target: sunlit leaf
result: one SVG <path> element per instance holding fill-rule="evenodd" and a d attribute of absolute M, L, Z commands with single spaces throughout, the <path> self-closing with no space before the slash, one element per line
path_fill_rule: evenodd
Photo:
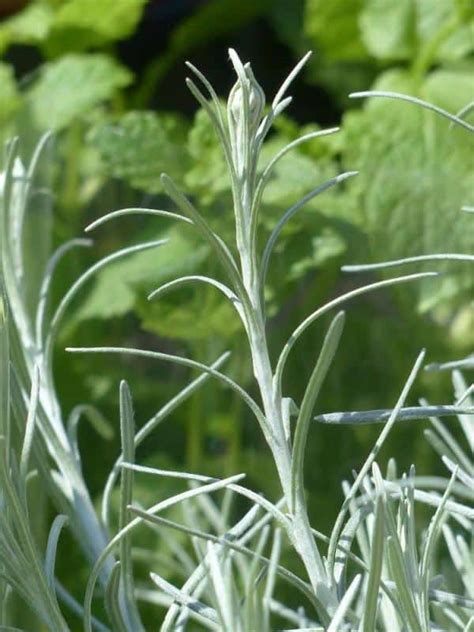
<path fill-rule="evenodd" d="M 94 0 L 67 0 L 59 5 L 53 20 L 51 30 L 45 43 L 45 47 L 48 53 L 57 55 L 66 51 L 81 50 L 108 44 L 117 40 L 123 39 L 132 34 L 141 16 L 146 0 L 102 0 L 98 3 Z"/>
<path fill-rule="evenodd" d="M 100 54 L 83 55 L 71 54 L 49 63 L 42 68 L 39 78 L 27 94 L 27 100 L 36 124 L 42 129 L 60 129 L 66 126 L 76 118 L 86 113 L 95 106 L 111 98 L 117 90 L 126 86 L 131 82 L 132 77 L 130 72 L 110 57 Z"/>

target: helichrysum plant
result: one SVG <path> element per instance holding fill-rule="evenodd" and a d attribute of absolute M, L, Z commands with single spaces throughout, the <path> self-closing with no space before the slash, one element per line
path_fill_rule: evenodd
<path fill-rule="evenodd" d="M 2 302 L 1 463 L 0 488 L 2 531 L 0 535 L 1 625 L 8 626 L 8 602 L 11 589 L 23 596 L 49 630 L 69 630 L 57 600 L 82 619 L 84 630 L 143 631 L 139 600 L 159 606 L 156 622 L 164 630 L 203 629 L 237 631 L 285 629 L 338 630 L 413 630 L 462 629 L 469 624 L 474 605 L 469 582 L 473 571 L 468 552 L 472 528 L 472 459 L 437 418 L 458 415 L 472 452 L 471 389 L 455 373 L 456 404 L 404 406 L 424 359 L 424 351 L 419 355 L 393 409 L 316 416 L 317 401 L 343 333 L 345 312 L 335 312 L 309 375 L 302 400 L 296 403 L 285 394 L 285 371 L 292 348 L 314 322 L 356 296 L 395 284 L 415 281 L 434 273 L 416 273 L 379 281 L 351 291 L 314 310 L 291 334 L 275 362 L 270 356 L 265 305 L 265 285 L 274 246 L 289 220 L 311 199 L 357 174 L 349 171 L 319 184 L 280 218 L 262 248 L 261 198 L 279 160 L 300 143 L 338 130 L 334 129 L 306 134 L 278 152 L 262 171 L 259 167 L 260 149 L 276 117 L 292 103 L 286 91 L 309 56 L 304 57 L 284 82 L 269 105 L 251 69 L 232 49 L 229 54 L 237 78 L 224 107 L 204 75 L 191 64 L 188 86 L 213 123 L 231 179 L 236 241 L 227 244 L 167 175 L 162 176 L 162 185 L 176 207 L 174 211 L 132 208 L 115 211 L 96 221 L 88 231 L 117 216 L 144 214 L 188 224 L 205 240 L 222 266 L 222 279 L 196 275 L 181 277 L 152 291 L 151 301 L 188 283 L 208 283 L 230 301 L 245 329 L 258 394 L 255 398 L 221 370 L 226 354 L 209 367 L 195 360 L 156 351 L 120 347 L 72 348 L 73 352 L 125 353 L 197 369 L 203 374 L 188 385 L 136 432 L 131 394 L 125 381 L 119 387 L 121 451 L 107 481 L 99 517 L 95 512 L 82 475 L 75 430 L 80 416 L 91 412 L 90 406 L 77 407 L 65 423 L 55 391 L 52 352 L 58 327 L 73 298 L 93 274 L 118 258 L 141 249 L 172 246 L 159 241 L 130 246 L 101 260 L 74 283 L 48 320 L 48 298 L 53 273 L 62 256 L 72 247 L 89 245 L 88 240 L 76 240 L 62 247 L 51 259 L 32 309 L 22 290 L 28 263 L 21 241 L 28 200 L 41 147 L 26 171 L 17 155 L 15 143 L 9 144 L 2 184 Z M 273 457 L 281 488 L 281 499 L 274 503 L 242 485 L 242 473 L 221 480 L 194 473 L 172 472 L 136 465 L 135 450 L 162 421 L 209 377 L 238 393 L 261 429 Z M 330 536 L 325 536 L 310 524 L 305 498 L 304 459 L 309 426 L 313 419 L 323 423 L 382 423 L 380 435 L 353 482 L 344 484 L 345 499 Z M 375 460 L 396 420 L 430 418 L 434 428 L 427 437 L 443 457 L 450 479 L 419 478 L 414 471 L 401 477 L 392 461 L 384 478 Z M 54 573 L 55 550 L 61 530 L 67 523 L 92 565 L 82 606 L 68 593 Z M 159 533 L 178 534 L 172 553 L 152 570 L 147 585 L 134 580 L 134 561 L 141 550 L 131 538 L 141 524 Z M 27 487 L 34 470 L 40 475 L 60 516 L 53 523 L 45 552 L 40 552 L 31 534 Z M 134 502 L 134 477 L 139 475 L 182 479 L 188 488 L 145 509 Z M 460 582 L 452 588 L 433 573 L 439 537 L 443 535 Z M 434 506 L 434 516 L 420 545 L 415 522 L 415 502 Z M 299 596 L 300 608 L 291 608 L 274 597 L 276 581 L 288 581 Z M 281 564 L 281 549 L 289 544 L 300 558 L 305 572 L 300 577 Z M 250 509 L 233 525 L 231 502 L 236 494 L 250 500 Z M 95 596 L 103 597 L 110 627 L 92 616 Z M 111 518 L 112 494 L 120 479 L 117 529 Z M 169 567 L 180 569 L 184 576 L 181 589 L 169 582 Z M 182 521 L 160 515 L 169 508 L 181 511 Z M 183 546 L 182 534 L 191 537 L 195 557 Z M 225 489 L 222 502 L 212 494 Z M 461 117 L 453 119 L 473 131 Z M 12 433 L 12 417 L 19 429 Z"/>

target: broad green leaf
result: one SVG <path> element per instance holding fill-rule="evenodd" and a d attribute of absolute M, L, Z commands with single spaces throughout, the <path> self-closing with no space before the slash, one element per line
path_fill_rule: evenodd
<path fill-rule="evenodd" d="M 166 114 L 157 114 L 153 112 L 135 112 L 131 111 L 116 121 L 104 123 L 91 132 L 90 142 L 99 152 L 107 172 L 115 177 L 123 179 L 134 187 L 150 193 L 162 192 L 160 176 L 164 170 L 180 182 L 190 161 L 185 146 L 186 122 L 176 115 Z"/>
<path fill-rule="evenodd" d="M 414 2 L 417 15 L 417 34 L 420 41 L 426 43 L 433 41 L 454 21 L 459 14 L 456 0 L 438 0 L 434 3 Z M 473 50 L 474 44 L 472 33 L 474 26 L 474 18 L 472 6 L 463 12 L 463 16 L 458 18 L 458 23 L 454 23 L 452 28 L 446 37 L 441 38 L 434 57 L 438 60 L 445 60 L 460 59 Z"/>
<path fill-rule="evenodd" d="M 117 40 L 123 39 L 133 33 L 136 26 L 141 17 L 146 0 L 83 0 L 67 0 L 60 4 L 55 14 L 51 29 L 45 47 L 48 53 L 56 55 L 65 51 L 78 50 L 84 50 L 92 47 L 103 46 Z"/>
<path fill-rule="evenodd" d="M 14 113 L 20 105 L 21 99 L 17 86 L 14 75 L 13 67 L 5 63 L 0 62 L 0 127 L 8 123 Z"/>
<path fill-rule="evenodd" d="M 399 0 L 395 2 L 388 0 L 359 0 L 324 2 L 324 0 L 309 0 L 306 7 L 305 24 L 305 31 L 317 50 L 322 52 L 326 60 L 333 62 L 357 62 L 372 56 L 378 59 L 411 59 L 418 54 L 424 45 L 434 44 L 434 57 L 438 60 L 459 59 L 473 50 L 472 32 L 473 22 L 472 10 L 457 11 L 455 0 L 440 0 L 435 3 L 419 2 L 412 0 Z"/>
<path fill-rule="evenodd" d="M 305 31 L 316 50 L 323 53 L 325 57 L 333 61 L 351 61 L 364 59 L 368 56 L 361 38 L 358 20 L 360 11 L 364 5 L 363 0 L 333 0 L 329 2 L 325 0 L 308 0 L 306 7 Z"/>
<path fill-rule="evenodd" d="M 53 18 L 53 10 L 47 2 L 40 0 L 32 1 L 24 10 L 10 18 L 0 23 L 0 54 L 4 52 L 10 45 L 19 44 L 35 45 L 45 40 L 48 35 Z"/>
<path fill-rule="evenodd" d="M 95 286 L 74 315 L 73 320 L 77 322 L 92 318 L 109 318 L 121 316 L 133 309 L 138 297 L 146 294 L 160 284 L 183 274 L 195 272 L 197 267 L 207 255 L 208 249 L 206 245 L 198 244 L 189 234 L 189 230 L 185 232 L 176 228 L 171 228 L 163 235 L 171 240 L 165 247 L 152 251 L 142 252 L 116 263 L 105 269 L 99 274 Z"/>
<path fill-rule="evenodd" d="M 318 161 L 300 151 L 294 150 L 282 158 L 275 167 L 273 176 L 266 187 L 263 197 L 263 204 L 278 205 L 281 209 L 283 205 L 290 206 L 330 177 L 338 174 L 334 172 L 330 174 L 331 165 L 325 159 Z M 265 155 L 268 155 L 269 151 L 273 152 L 273 148 L 277 145 L 272 143 L 266 150 Z M 314 201 L 313 206 L 318 205 L 319 200 Z"/>
<path fill-rule="evenodd" d="M 472 31 L 472 18 L 457 19 L 454 0 L 440 0 L 434 3 L 418 2 L 411 0 L 400 0 L 396 2 L 387 2 L 383 0 L 369 0 L 361 12 L 359 19 L 362 39 L 369 53 L 379 59 L 416 59 L 418 54 L 423 54 L 425 46 L 434 46 L 433 52 L 435 60 L 445 60 L 458 59 L 469 53 L 473 48 Z"/>
<path fill-rule="evenodd" d="M 305 257 L 301 257 L 291 265 L 289 272 L 289 279 L 297 279 L 301 278 L 310 270 L 325 265 L 330 260 L 338 257 L 346 251 L 347 247 L 345 242 L 341 235 L 333 229 L 329 227 L 325 227 L 315 236 L 311 240 L 311 250 Z"/>
<path fill-rule="evenodd" d="M 465 69 L 453 70 L 440 69 L 431 73 L 427 78 L 424 84 L 424 99 L 443 108 L 452 113 L 458 112 L 474 95 L 474 69 L 469 67 Z M 472 117 L 468 116 L 465 120 L 472 123 Z"/>
<path fill-rule="evenodd" d="M 369 0 L 365 5 L 360 15 L 359 21 L 362 39 L 369 52 L 376 58 L 397 60 L 402 59 L 408 59 L 414 54 L 416 43 L 416 28 L 415 21 L 416 15 L 413 0 L 399 0 L 395 3 L 391 0 Z"/>
<path fill-rule="evenodd" d="M 34 121 L 42 129 L 60 129 L 65 127 L 78 117 L 87 113 L 95 106 L 110 99 L 118 89 L 123 88 L 131 82 L 132 76 L 130 72 L 108 56 L 100 54 L 83 55 L 72 54 L 65 56 L 54 62 L 49 62 L 43 67 L 39 78 L 27 94 L 27 98 Z"/>
<path fill-rule="evenodd" d="M 370 247 L 369 251 L 361 252 L 357 263 L 383 261 L 402 257 L 447 252 L 472 254 L 474 246 L 474 235 L 469 215 L 459 210 L 473 198 L 472 175 L 473 136 L 463 129 L 451 129 L 449 122 L 433 113 L 409 103 L 386 99 L 369 99 L 362 111 L 350 112 L 345 116 L 343 131 L 346 146 L 345 155 L 346 165 L 359 170 L 360 175 L 339 199 L 367 235 Z M 384 74 L 377 83 L 377 89 L 390 90 L 418 96 L 437 105 L 445 106 L 455 113 L 469 100 L 469 77 L 466 72 L 449 72 L 440 70 L 429 75 L 418 95 L 409 75 L 399 71 L 390 71 Z M 443 299 L 459 302 L 471 297 L 473 278 L 469 263 L 452 262 L 435 265 L 445 273 L 442 279 L 425 281 L 419 286 L 418 303 L 421 310 L 431 309 Z"/>
<path fill-rule="evenodd" d="M 358 0 L 326 2 L 322 0 L 308 0 L 305 13 L 304 30 L 317 54 L 309 64 L 308 81 L 325 86 L 346 108 L 348 92 L 365 89 L 373 80 L 379 70 L 378 60 L 395 62 L 402 61 L 414 63 L 423 75 L 435 62 L 458 60 L 469 54 L 474 48 L 473 32 L 474 24 L 473 10 L 462 0 L 441 0 L 435 3 L 401 0 L 394 2 L 387 0 Z M 301 45 L 301 38 L 292 43 L 297 50 Z"/>

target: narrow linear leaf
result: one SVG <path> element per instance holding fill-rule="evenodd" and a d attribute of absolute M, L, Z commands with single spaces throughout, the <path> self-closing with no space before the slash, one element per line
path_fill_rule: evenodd
<path fill-rule="evenodd" d="M 36 341 L 39 346 L 43 341 L 43 333 L 47 306 L 54 274 L 55 270 L 65 254 L 75 247 L 91 247 L 93 242 L 87 239 L 73 239 L 60 246 L 53 254 L 48 262 L 40 289 L 35 321 Z"/>
<path fill-rule="evenodd" d="M 218 557 L 215 544 L 211 542 L 207 542 L 207 556 L 209 573 L 216 599 L 216 603 L 219 615 L 219 619 L 224 629 L 233 629 L 235 619 L 232 605 L 232 599 L 228 589 L 227 583 Z"/>
<path fill-rule="evenodd" d="M 134 440 L 136 449 L 147 438 L 162 421 L 182 403 L 188 399 L 193 393 L 211 377 L 211 373 L 203 373 L 184 388 L 175 396 L 168 401 L 160 410 L 147 421 L 137 433 Z M 122 454 L 116 461 L 113 466 L 104 488 L 102 504 L 102 519 L 105 525 L 109 526 L 109 507 L 112 490 L 120 471 L 120 465 L 124 459 Z M 210 367 L 212 369 L 218 369 L 226 361 L 230 354 L 226 352 L 219 357 Z"/>
<path fill-rule="evenodd" d="M 308 51 L 303 57 L 296 65 L 286 78 L 278 90 L 272 102 L 272 109 L 276 108 L 281 101 L 292 82 L 300 72 L 311 56 L 313 51 Z"/>
<path fill-rule="evenodd" d="M 70 611 L 82 619 L 84 615 L 84 610 L 82 606 L 64 587 L 56 578 L 55 583 L 55 589 L 59 599 L 68 607 Z M 92 625 L 97 632 L 110 632 L 110 629 L 100 621 L 94 617 L 92 617 Z"/>
<path fill-rule="evenodd" d="M 224 284 L 210 277 L 198 275 L 191 275 L 178 278 L 164 284 L 155 290 L 148 296 L 148 301 L 164 295 L 169 291 L 184 284 L 195 282 L 202 282 L 217 288 L 230 301 L 245 325 L 245 320 L 243 315 L 241 302 L 234 292 Z"/>
<path fill-rule="evenodd" d="M 243 517 L 225 533 L 222 537 L 232 541 L 241 538 L 241 543 L 245 533 L 249 531 L 249 527 L 254 524 L 254 521 L 260 509 L 258 505 L 254 504 L 249 511 L 245 513 Z M 205 559 L 203 559 L 195 569 L 188 577 L 183 586 L 181 591 L 191 594 L 207 574 L 207 569 L 205 566 Z M 175 622 L 180 613 L 180 607 L 176 604 L 171 604 L 167 612 L 162 625 L 161 632 L 172 632 L 175 628 Z M 266 514 L 260 522 L 269 520 L 269 516 Z"/>
<path fill-rule="evenodd" d="M 345 320 L 345 312 L 339 312 L 334 318 L 325 337 L 318 359 L 305 391 L 296 423 L 292 459 L 291 485 L 292 493 L 291 506 L 294 511 L 295 502 L 298 494 L 303 494 L 304 456 L 309 426 L 314 406 L 334 357 L 341 338 Z"/>
<path fill-rule="evenodd" d="M 409 257 L 401 259 L 370 264 L 354 265 L 347 265 L 340 268 L 345 272 L 361 272 L 389 268 L 412 263 L 439 261 L 445 261 L 452 260 L 457 261 L 474 262 L 474 255 L 450 253 L 446 253 L 444 254 L 434 254 Z"/>
<path fill-rule="evenodd" d="M 423 587 L 422 597 L 424 608 L 425 618 L 429 626 L 429 597 L 430 575 L 430 568 L 433 563 L 434 555 L 434 550 L 437 541 L 440 535 L 443 524 L 447 517 L 446 511 L 446 507 L 457 473 L 457 468 L 455 468 L 441 501 L 430 523 L 424 544 L 421 561 L 421 575 Z"/>
<path fill-rule="evenodd" d="M 64 515 L 59 515 L 54 520 L 49 533 L 45 558 L 45 572 L 48 583 L 52 591 L 55 591 L 55 563 L 58 543 L 61 531 L 68 521 L 68 517 Z"/>
<path fill-rule="evenodd" d="M 336 546 L 339 539 L 339 534 L 343 524 L 347 510 L 362 482 L 372 466 L 391 429 L 397 420 L 398 414 L 404 403 L 421 367 L 425 357 L 424 349 L 419 355 L 413 367 L 387 423 L 382 430 L 367 458 L 359 472 L 355 480 L 347 494 L 342 507 L 338 515 L 331 535 L 328 555 L 328 559 L 330 567 L 334 567 L 334 563 L 336 552 Z"/>
<path fill-rule="evenodd" d="M 97 262 L 78 278 L 61 300 L 52 318 L 46 344 L 46 356 L 49 357 L 52 352 L 52 347 L 54 336 L 65 313 L 68 307 L 78 292 L 87 281 L 95 274 L 104 267 L 122 257 L 144 250 L 161 246 L 168 242 L 165 240 L 156 240 L 149 242 L 143 243 L 122 249 L 105 257 Z"/>
<path fill-rule="evenodd" d="M 21 454 L 20 461 L 20 475 L 23 481 L 26 481 L 26 479 L 28 472 L 29 463 L 37 417 L 37 412 L 39 393 L 40 375 L 38 365 L 35 365 L 33 371 L 33 375 L 30 400 Z"/>
<path fill-rule="evenodd" d="M 266 420 L 260 408 L 250 396 L 246 392 L 246 391 L 230 378 L 216 370 L 204 364 L 182 357 L 163 353 L 131 348 L 109 347 L 76 348 L 70 347 L 65 350 L 74 353 L 99 353 L 126 354 L 157 359 L 185 366 L 208 373 L 233 390 L 240 395 L 243 400 L 254 413 L 266 434 L 268 433 Z"/>
<path fill-rule="evenodd" d="M 190 62 L 186 60 L 185 65 L 199 78 L 202 83 L 208 91 L 212 101 L 221 126 L 222 130 L 226 130 L 225 122 L 221 112 L 221 105 L 218 97 L 211 83 L 207 79 L 203 73 Z"/>
<path fill-rule="evenodd" d="M 340 603 L 335 613 L 327 630 L 327 632 L 337 632 L 340 630 L 347 612 L 351 605 L 355 597 L 363 575 L 360 574 L 355 576 Z"/>
<path fill-rule="evenodd" d="M 362 632 L 371 632 L 376 629 L 377 610 L 379 598 L 379 590 L 383 565 L 384 553 L 384 502 L 383 497 L 379 496 L 376 503 L 375 516 L 371 546 L 371 553 L 370 568 L 367 583 L 366 596 L 363 613 Z"/>
<path fill-rule="evenodd" d="M 417 632 L 422 629 L 412 597 L 403 564 L 403 558 L 401 553 L 395 543 L 396 534 L 387 537 L 386 543 L 387 547 L 389 566 L 394 579 L 395 587 L 398 593 L 400 605 L 405 615 L 409 628 L 413 632 Z"/>
<path fill-rule="evenodd" d="M 232 159 L 232 151 L 228 136 L 227 129 L 221 114 L 219 105 L 212 107 L 196 85 L 191 79 L 186 78 L 185 82 L 188 88 L 208 116 L 213 125 L 214 129 L 218 136 L 224 153 L 229 170 L 232 174 L 234 170 Z"/>
<path fill-rule="evenodd" d="M 273 230 L 265 246 L 261 263 L 261 282 L 262 286 L 265 284 L 270 257 L 274 246 L 282 230 L 289 220 L 306 204 L 315 197 L 334 186 L 358 174 L 358 172 L 354 171 L 341 174 L 320 185 L 314 189 L 286 211 Z"/>
<path fill-rule="evenodd" d="M 271 560 L 249 548 L 242 544 L 244 537 L 236 541 L 233 535 L 229 533 L 222 536 L 218 536 L 201 531 L 149 513 L 137 507 L 133 506 L 129 509 L 135 514 L 144 520 L 165 528 L 169 528 L 200 539 L 217 544 L 242 554 L 253 559 L 257 559 L 266 566 L 270 566 Z M 291 584 L 314 603 L 310 586 L 293 573 L 280 564 L 276 564 L 275 568 L 275 572 L 289 583 Z"/>
<path fill-rule="evenodd" d="M 219 624 L 219 618 L 215 610 L 199 601 L 182 592 L 171 584 L 155 573 L 150 573 L 150 576 L 153 582 L 163 591 L 171 596 L 175 601 L 188 608 L 198 615 L 199 615 L 201 622 L 205 623 L 209 629 L 218 630 L 222 629 Z"/>
<path fill-rule="evenodd" d="M 89 232 L 114 219 L 131 215 L 150 215 L 159 217 L 163 217 L 180 221 L 190 224 L 192 224 L 192 221 L 186 217 L 172 212 L 162 210 L 145 208 L 126 208 L 110 212 L 87 225 L 84 231 Z"/>
<path fill-rule="evenodd" d="M 222 240 L 213 232 L 197 210 L 191 203 L 176 187 L 173 181 L 166 174 L 162 174 L 161 179 L 165 191 L 181 210 L 185 215 L 189 217 L 202 235 L 214 250 L 234 286 L 234 290 L 242 302 L 247 303 L 246 298 L 247 294 L 241 278 L 236 264 L 229 250 Z"/>
<path fill-rule="evenodd" d="M 143 522 L 142 518 L 138 517 L 130 522 L 111 539 L 99 555 L 90 574 L 86 588 L 84 603 L 84 611 L 85 613 L 84 626 L 84 632 L 92 632 L 91 612 L 94 589 L 102 568 L 108 559 L 113 550 L 119 545 L 122 539 Z M 191 498 L 202 493 L 209 493 L 225 487 L 242 479 L 245 475 L 239 474 L 186 491 L 175 495 L 160 502 L 148 509 L 149 513 L 157 513 Z"/>
<path fill-rule="evenodd" d="M 121 566 L 121 562 L 116 562 L 113 568 L 106 586 L 105 597 L 105 603 L 107 612 L 114 629 L 118 632 L 130 632 L 122 616 L 120 604 L 120 588 Z"/>
<path fill-rule="evenodd" d="M 378 423 L 386 423 L 390 418 L 392 411 L 391 409 L 379 409 L 377 410 L 333 413 L 323 414 L 314 417 L 314 420 L 320 423 L 334 425 L 344 424 L 353 425 L 360 425 Z M 453 405 L 445 406 L 428 406 L 406 407 L 401 409 L 397 417 L 397 421 L 408 420 L 421 420 L 436 416 L 455 416 L 461 414 L 474 414 L 474 408 L 463 408 Z"/>
<path fill-rule="evenodd" d="M 127 536 L 120 541 L 120 576 L 126 610 L 124 614 L 133 630 L 139 632 L 144 630 L 136 604 L 134 593 L 134 584 L 131 537 Z M 134 415 L 131 393 L 126 382 L 122 381 L 120 385 L 120 421 L 122 453 L 126 461 L 133 463 L 135 459 L 135 449 L 134 438 L 135 434 Z M 133 481 L 134 475 L 133 470 L 123 468 L 121 476 L 119 530 L 123 530 L 130 521 L 130 514 L 128 507 L 133 501 Z"/>
<path fill-rule="evenodd" d="M 437 276 L 437 273 L 428 272 L 409 275 L 381 281 L 358 288 L 342 295 L 327 303 L 308 316 L 294 331 L 286 343 L 279 357 L 275 373 L 275 383 L 280 394 L 281 390 L 283 373 L 287 359 L 291 350 L 296 342 L 306 329 L 320 317 L 332 309 L 355 297 L 380 289 L 401 283 L 415 281 L 433 276 Z M 474 356 L 473 358 L 473 367 L 474 365 Z"/>
<path fill-rule="evenodd" d="M 474 355 L 472 355 L 460 360 L 443 363 L 434 363 L 428 364 L 425 368 L 425 370 L 430 371 L 450 371 L 458 369 L 460 370 L 467 369 L 474 369 Z"/>
<path fill-rule="evenodd" d="M 415 97 L 396 92 L 386 91 L 367 91 L 363 92 L 356 92 L 349 95 L 350 98 L 357 98 L 376 97 L 397 99 L 411 103 L 432 111 L 448 119 L 452 122 L 474 133 L 474 127 L 462 119 L 439 107 Z"/>
<path fill-rule="evenodd" d="M 260 199 L 263 188 L 277 163 L 289 152 L 301 144 L 313 139 L 324 136 L 331 135 L 340 131 L 340 128 L 336 127 L 327 129 L 319 130 L 305 134 L 302 136 L 289 143 L 274 155 L 273 157 L 265 168 L 258 183 L 256 193 L 256 198 Z"/>

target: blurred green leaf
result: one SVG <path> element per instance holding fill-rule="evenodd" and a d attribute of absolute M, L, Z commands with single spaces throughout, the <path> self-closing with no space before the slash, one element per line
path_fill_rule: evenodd
<path fill-rule="evenodd" d="M 332 2 L 321 0 L 307 0 L 304 27 L 304 33 L 308 38 L 309 46 L 315 53 L 308 63 L 306 79 L 317 86 L 322 86 L 334 96 L 341 109 L 346 109 L 348 105 L 347 94 L 352 91 L 363 90 L 371 83 L 375 74 L 372 59 L 364 44 L 359 23 L 361 10 L 365 7 L 363 0 L 336 0 Z M 298 39 L 294 45 L 298 44 Z"/>
<path fill-rule="evenodd" d="M 187 124 L 180 116 L 169 114 L 157 114 L 153 112 L 132 112 L 113 122 L 107 122 L 92 130 L 89 141 L 99 152 L 107 172 L 115 177 L 121 178 L 134 187 L 150 193 L 161 192 L 160 174 L 165 171 L 176 181 L 180 182 L 189 163 L 189 157 L 185 147 L 185 143 Z"/>
<path fill-rule="evenodd" d="M 142 327 L 150 332 L 166 338 L 185 340 L 191 342 L 209 339 L 216 337 L 223 341 L 229 338 L 233 340 L 236 332 L 242 327 L 232 305 L 227 302 L 212 288 L 207 288 L 200 284 L 191 289 L 192 295 L 176 294 L 175 299 L 160 300 L 150 306 L 144 305 L 143 300 L 138 307 L 138 312 L 142 319 Z"/>
<path fill-rule="evenodd" d="M 0 23 L 0 55 L 11 45 L 16 44 L 21 44 L 36 45 L 45 40 L 48 35 L 53 19 L 53 10 L 47 2 L 40 0 L 31 3 L 22 11 L 18 14 Z"/>
<path fill-rule="evenodd" d="M 54 17 L 51 29 L 44 47 L 48 53 L 56 55 L 65 51 L 78 50 L 83 50 L 93 47 L 103 46 L 112 42 L 125 38 L 134 32 L 136 26 L 141 17 L 146 0 L 83 0 L 68 0 L 59 5 Z"/>
<path fill-rule="evenodd" d="M 42 129 L 60 129 L 65 127 L 78 117 L 86 113 L 95 106 L 111 98 L 117 90 L 129 84 L 132 79 L 131 73 L 113 59 L 103 54 L 69 54 L 56 61 L 45 64 L 41 70 L 40 76 L 31 89 L 27 93 L 28 104 L 37 125 Z"/>
<path fill-rule="evenodd" d="M 311 239 L 311 253 L 307 256 L 301 258 L 290 266 L 289 279 L 296 279 L 300 278 L 308 271 L 325 264 L 331 259 L 339 256 L 346 251 L 346 244 L 342 237 L 331 228 L 327 227 Z"/>
<path fill-rule="evenodd" d="M 390 0 L 368 0 L 361 13 L 359 22 L 363 41 L 368 50 L 373 56 L 383 59 L 408 59 L 413 55 L 416 45 L 416 26 L 415 21 L 416 15 L 413 0 L 399 0 L 395 3 Z"/>
<path fill-rule="evenodd" d="M 359 170 L 360 174 L 352 187 L 347 189 L 346 205 L 359 220 L 369 239 L 371 253 L 360 252 L 360 261 L 383 261 L 405 256 L 447 252 L 471 253 L 474 247 L 474 238 L 469 216 L 460 212 L 461 206 L 472 200 L 472 157 L 474 148 L 472 137 L 463 130 L 451 129 L 448 123 L 434 114 L 411 105 L 384 99 L 369 99 L 362 111 L 350 112 L 344 118 L 345 157 L 346 165 Z M 439 70 L 432 73 L 423 84 L 420 97 L 455 111 L 461 108 L 469 98 L 468 86 L 472 73 Z M 440 266 L 446 272 L 442 279 L 431 280 L 420 284 L 419 306 L 423 309 L 431 308 L 444 298 L 465 300 L 472 289 L 472 273 L 467 265 Z M 388 71 L 377 82 L 374 88 L 416 94 L 416 86 L 408 73 L 401 71 Z"/>
<path fill-rule="evenodd" d="M 413 2 L 417 12 L 417 33 L 421 42 L 428 42 L 432 41 L 445 31 L 447 36 L 441 38 L 434 57 L 438 60 L 447 60 L 458 59 L 466 55 L 474 49 L 474 40 L 473 36 L 474 18 L 472 4 L 469 10 L 459 12 L 455 6 L 459 3 L 454 0 L 439 0 L 434 3 Z"/>
<path fill-rule="evenodd" d="M 399 63 L 403 62 L 417 70 L 421 80 L 435 62 L 460 60 L 474 50 L 474 9 L 462 0 L 443 0 L 433 3 L 402 0 L 395 2 L 388 0 L 358 0 L 326 2 L 322 0 L 308 0 L 305 14 L 304 31 L 316 53 L 308 64 L 307 79 L 312 83 L 326 88 L 345 110 L 349 107 L 347 96 L 348 92 L 366 90 L 380 71 L 379 62 Z M 293 49 L 299 50 L 302 38 L 297 35 L 292 42 Z"/>
<path fill-rule="evenodd" d="M 0 84 L 1 88 L 0 95 L 0 126 L 5 125 L 10 119 L 12 115 L 17 109 L 21 102 L 21 97 L 18 90 L 14 75 L 13 68 L 8 64 L 0 62 Z"/>
<path fill-rule="evenodd" d="M 334 0 L 330 2 L 326 0 L 308 0 L 306 5 L 305 32 L 313 43 L 317 53 L 323 53 L 325 57 L 333 61 L 351 61 L 363 59 L 368 56 L 361 38 L 358 20 L 360 11 L 364 6 L 364 2 L 360 0 Z"/>
<path fill-rule="evenodd" d="M 75 323 L 92 318 L 104 319 L 121 316 L 132 310 L 139 296 L 145 297 L 149 292 L 170 279 L 195 271 L 199 263 L 205 258 L 208 249 L 205 245 L 197 244 L 195 239 L 186 232 L 175 227 L 163 233 L 161 237 L 169 238 L 170 242 L 161 248 L 138 253 L 109 266 L 100 273 L 92 290 L 77 311 L 73 318 Z"/>
<path fill-rule="evenodd" d="M 474 98 L 474 69 L 469 65 L 466 69 L 452 70 L 439 69 L 431 73 L 427 78 L 424 85 L 424 92 L 428 100 L 449 111 L 455 113 Z"/>
<path fill-rule="evenodd" d="M 301 151 L 293 150 L 279 161 L 274 170 L 274 175 L 269 182 L 266 188 L 263 199 L 264 204 L 277 205 L 284 211 L 286 206 L 290 206 L 329 177 L 336 175 L 336 166 L 323 158 L 317 160 Z M 285 137 L 280 136 L 268 142 L 262 157 L 262 167 L 265 163 L 265 159 L 271 156 L 285 145 L 287 141 Z M 314 207 L 316 201 L 312 204 L 307 204 L 308 208 Z M 319 141 L 315 140 L 314 145 Z"/>

